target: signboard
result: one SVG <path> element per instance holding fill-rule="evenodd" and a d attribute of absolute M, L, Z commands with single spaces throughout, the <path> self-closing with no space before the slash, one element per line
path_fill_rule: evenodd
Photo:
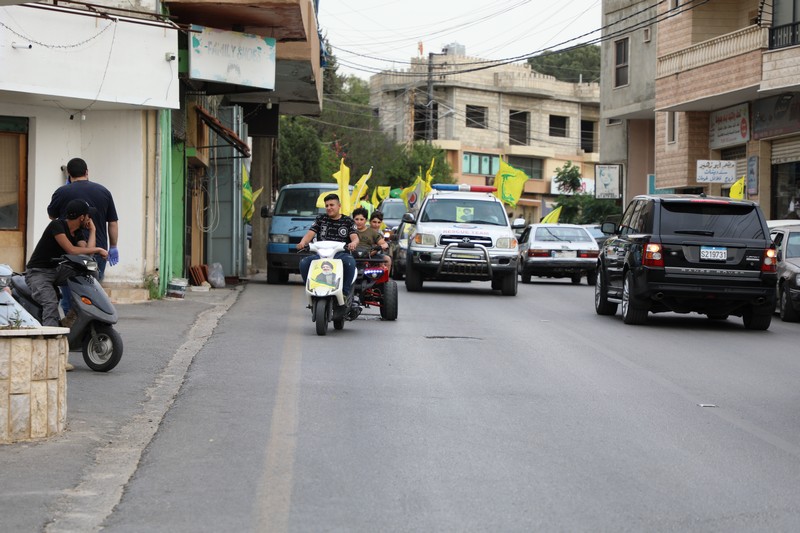
<path fill-rule="evenodd" d="M 271 38 L 192 25 L 194 31 L 190 33 L 189 74 L 190 78 L 273 90 L 275 86 L 276 40 Z"/>
<path fill-rule="evenodd" d="M 757 140 L 761 139 L 800 131 L 800 93 L 792 92 L 755 101 L 753 105 L 753 139 Z"/>
<path fill-rule="evenodd" d="M 748 102 L 731 107 L 712 112 L 709 119 L 709 145 L 711 149 L 718 149 L 741 144 L 750 140 L 750 131 L 749 108 Z"/>
<path fill-rule="evenodd" d="M 746 183 L 747 193 L 750 197 L 758 194 L 758 156 L 754 155 L 748 158 L 747 163 L 747 174 Z"/>
<path fill-rule="evenodd" d="M 597 177 L 597 182 L 595 192 L 595 197 L 599 199 L 621 199 L 621 181 L 622 165 L 596 165 L 595 170 L 595 174 Z"/>
<path fill-rule="evenodd" d="M 736 161 L 730 160 L 697 160 L 697 170 L 696 179 L 697 183 L 734 183 L 736 180 Z"/>
<path fill-rule="evenodd" d="M 594 180 L 583 178 L 581 178 L 581 187 L 578 193 L 581 194 L 593 194 L 595 190 L 595 185 Z M 552 176 L 550 182 L 551 186 L 550 190 L 550 194 L 555 195 L 572 195 L 572 192 L 563 192 L 558 189 L 558 184 L 556 181 L 556 176 Z"/>

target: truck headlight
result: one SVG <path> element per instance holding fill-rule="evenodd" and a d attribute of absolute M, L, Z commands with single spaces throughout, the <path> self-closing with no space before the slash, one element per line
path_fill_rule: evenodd
<path fill-rule="evenodd" d="M 499 238 L 496 242 L 495 247 L 499 249 L 513 249 L 517 247 L 517 242 L 516 238 Z"/>
<path fill-rule="evenodd" d="M 428 246 L 436 246 L 436 240 L 435 236 L 431 234 L 417 233 L 414 237 L 414 242 L 419 245 Z"/>
<path fill-rule="evenodd" d="M 270 242 L 277 243 L 288 244 L 289 242 L 289 235 L 285 234 L 271 234 L 270 237 Z"/>

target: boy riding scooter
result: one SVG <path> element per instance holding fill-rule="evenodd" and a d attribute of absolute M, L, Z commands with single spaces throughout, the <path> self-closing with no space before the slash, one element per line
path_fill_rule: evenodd
<path fill-rule="evenodd" d="M 331 193 L 324 197 L 326 214 L 318 215 L 308 231 L 296 246 L 298 250 L 304 249 L 316 235 L 317 240 L 342 242 L 347 243 L 348 251 L 354 251 L 358 244 L 358 232 L 353 219 L 340 213 L 341 205 L 337 194 Z M 345 251 L 336 252 L 335 258 L 341 260 L 344 268 L 343 291 L 346 298 L 351 296 L 351 288 L 357 264 L 351 254 Z M 304 284 L 308 276 L 308 272 L 312 261 L 320 257 L 316 253 L 303 258 L 300 262 L 300 271 Z"/>

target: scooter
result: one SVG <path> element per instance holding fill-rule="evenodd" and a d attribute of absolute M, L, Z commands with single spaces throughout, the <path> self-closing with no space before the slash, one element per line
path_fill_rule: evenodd
<path fill-rule="evenodd" d="M 343 329 L 346 320 L 353 320 L 359 316 L 362 308 L 352 306 L 352 295 L 346 296 L 343 292 L 343 278 L 344 268 L 342 260 L 333 258 L 337 252 L 345 250 L 346 243 L 333 241 L 317 241 L 309 244 L 308 249 L 318 254 L 319 258 L 311 262 L 305 288 L 317 334 L 323 336 L 327 334 L 329 322 L 333 322 L 334 329 L 339 330 Z"/>
<path fill-rule="evenodd" d="M 13 269 L 8 265 L 4 264 L 0 264 L 0 327 L 25 328 L 38 328 L 42 325 L 24 308 L 13 298 L 10 287 L 12 278 L 14 274 Z"/>
<path fill-rule="evenodd" d="M 71 293 L 71 308 L 76 314 L 75 321 L 71 324 L 68 339 L 70 350 L 82 349 L 83 359 L 87 366 L 96 372 L 108 372 L 118 365 L 123 353 L 123 344 L 121 336 L 112 326 L 118 322 L 118 315 L 105 290 L 101 287 L 94 274 L 97 270 L 97 263 L 88 255 L 68 255 L 62 256 L 61 264 L 66 264 L 75 271 L 66 281 Z M 42 308 L 34 299 L 23 275 L 14 274 L 11 281 L 12 296 L 35 318 L 41 322 L 42 316 Z"/>

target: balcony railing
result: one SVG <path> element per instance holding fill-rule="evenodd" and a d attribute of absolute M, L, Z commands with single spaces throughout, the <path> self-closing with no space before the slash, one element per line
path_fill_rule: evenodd
<path fill-rule="evenodd" d="M 754 25 L 694 45 L 684 49 L 664 55 L 658 58 L 656 78 L 667 76 L 711 64 L 757 50 L 767 48 L 769 34 L 768 29 Z"/>
<path fill-rule="evenodd" d="M 776 49 L 783 48 L 800 44 L 800 22 L 795 22 L 793 23 L 774 27 L 769 29 L 769 49 Z"/>

